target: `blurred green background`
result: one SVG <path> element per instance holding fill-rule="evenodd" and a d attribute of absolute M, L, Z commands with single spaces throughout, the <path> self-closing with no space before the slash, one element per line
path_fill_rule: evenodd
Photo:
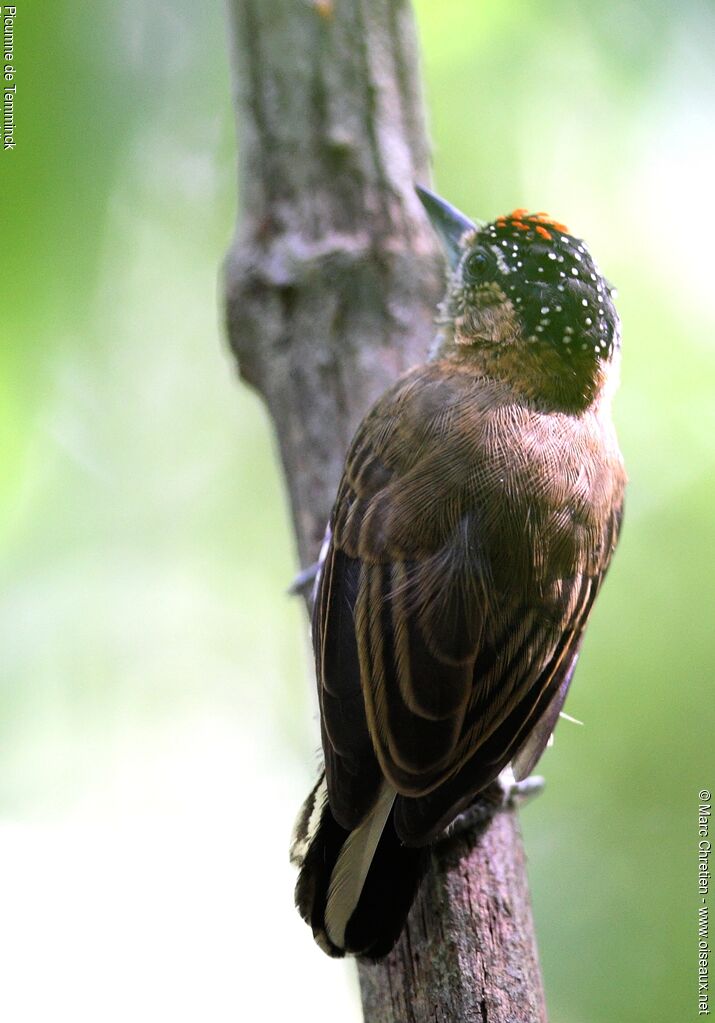
<path fill-rule="evenodd" d="M 15 23 L 17 151 L 0 154 L 2 198 L 2 347 L 0 351 L 0 602 L 0 905 L 0 1018 L 17 1021 L 358 1020 L 353 968 L 323 958 L 292 908 L 293 877 L 285 851 L 293 816 L 313 774 L 317 739 L 302 610 L 283 595 L 296 561 L 267 420 L 256 398 L 238 385 L 222 332 L 217 276 L 235 221 L 235 154 L 224 11 L 180 0 L 158 5 L 22 5 Z M 469 214 L 487 218 L 519 205 L 548 210 L 588 240 L 606 274 L 618 285 L 624 329 L 623 382 L 615 413 L 631 479 L 622 545 L 595 613 L 568 708 L 586 727 L 562 724 L 541 765 L 549 788 L 522 813 L 551 1023 L 696 1019 L 696 793 L 715 782 L 713 660 L 715 345 L 713 300 L 715 9 L 698 0 L 605 3 L 418 0 L 437 188 Z"/>

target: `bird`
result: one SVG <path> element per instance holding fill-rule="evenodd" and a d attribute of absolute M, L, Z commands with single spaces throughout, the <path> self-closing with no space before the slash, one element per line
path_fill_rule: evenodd
<path fill-rule="evenodd" d="M 312 628 L 325 768 L 298 814 L 290 854 L 299 871 L 294 900 L 326 954 L 379 960 L 395 946 L 424 871 L 430 846 L 501 776 L 527 779 L 552 734 L 571 682 L 588 618 L 617 544 L 622 518 L 626 475 L 610 410 L 619 375 L 621 331 L 612 288 L 583 241 L 545 213 L 519 208 L 490 222 L 473 221 L 432 191 L 418 186 L 417 193 L 445 251 L 447 287 L 436 317 L 437 336 L 425 362 L 408 371 L 379 398 L 360 424 L 349 448 L 321 553 L 314 593 Z"/>

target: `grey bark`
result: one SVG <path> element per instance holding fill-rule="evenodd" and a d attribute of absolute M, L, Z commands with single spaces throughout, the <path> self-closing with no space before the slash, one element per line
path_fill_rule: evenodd
<path fill-rule="evenodd" d="M 228 334 L 243 380 L 263 396 L 275 426 L 302 565 L 315 561 L 352 433 L 370 405 L 401 371 L 423 360 L 434 332 L 433 316 L 441 288 L 441 256 L 412 187 L 429 180 L 428 150 L 420 90 L 416 36 L 409 3 L 392 0 L 229 0 L 239 147 L 239 226 L 224 266 Z M 541 1023 L 545 1016 L 518 825 L 512 811 L 498 814 L 480 837 L 472 832 L 439 846 L 400 943 L 384 963 L 358 966 L 366 1021 L 476 1021 L 480 1023 Z"/>
<path fill-rule="evenodd" d="M 360 963 L 360 982 L 364 1019 L 375 1023 L 546 1023 L 546 1012 L 532 920 L 524 854 L 516 814 L 513 809 L 490 814 L 483 830 L 475 827 L 440 843 L 431 853 L 431 866 L 409 915 L 402 937 L 390 955 L 378 964 Z"/>

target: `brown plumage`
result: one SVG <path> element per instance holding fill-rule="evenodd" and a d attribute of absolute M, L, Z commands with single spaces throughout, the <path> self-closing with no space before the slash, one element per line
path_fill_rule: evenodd
<path fill-rule="evenodd" d="M 608 289 L 583 245 L 543 215 L 528 218 L 523 210 L 479 229 L 430 193 L 422 199 L 446 243 L 452 271 L 434 359 L 404 375 L 376 404 L 359 427 L 348 453 L 334 508 L 314 606 L 314 639 L 326 781 L 312 793 L 296 832 L 295 858 L 301 867 L 296 901 L 323 948 L 331 954 L 383 955 L 397 937 L 419 876 L 419 852 L 511 762 L 522 778 L 539 758 L 564 702 L 585 625 L 617 541 L 626 480 L 609 411 L 617 374 L 618 324 Z"/>

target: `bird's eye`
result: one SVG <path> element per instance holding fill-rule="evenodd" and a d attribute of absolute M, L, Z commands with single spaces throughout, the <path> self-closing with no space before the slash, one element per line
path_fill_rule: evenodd
<path fill-rule="evenodd" d="M 478 250 L 470 254 L 466 259 L 464 265 L 464 274 L 467 279 L 472 281 L 476 281 L 482 278 L 487 267 L 490 261 L 486 253 Z"/>

